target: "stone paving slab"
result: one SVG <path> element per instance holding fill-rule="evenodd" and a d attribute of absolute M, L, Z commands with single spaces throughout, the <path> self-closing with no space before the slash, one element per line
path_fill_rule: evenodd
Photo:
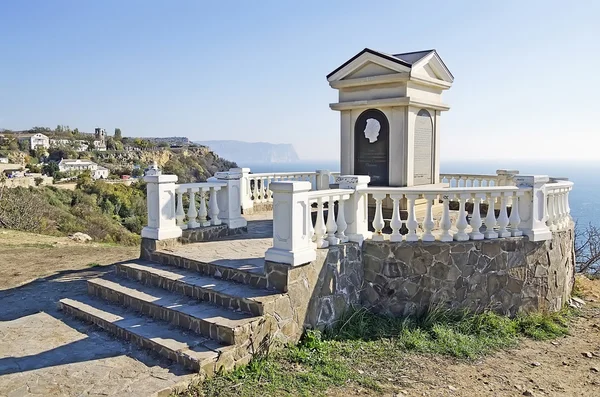
<path fill-rule="evenodd" d="M 0 396 L 158 396 L 168 396 L 168 389 L 173 386 L 186 384 L 194 377 L 184 368 L 134 345 L 114 338 L 96 327 L 71 318 L 57 309 L 58 300 L 67 297 L 87 296 L 86 279 L 100 276 L 107 268 L 68 272 L 0 292 Z"/>

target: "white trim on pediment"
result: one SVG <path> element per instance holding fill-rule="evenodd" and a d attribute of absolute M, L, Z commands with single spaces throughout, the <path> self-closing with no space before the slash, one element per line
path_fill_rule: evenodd
<path fill-rule="evenodd" d="M 427 64 L 439 78 L 439 80 L 448 83 L 452 83 L 454 79 L 443 63 L 437 52 L 432 52 L 421 59 L 417 62 L 412 65 L 412 70 L 411 75 L 417 75 L 421 78 L 426 77 L 431 80 L 435 80 L 428 76 L 426 72 L 423 69 Z"/>
<path fill-rule="evenodd" d="M 341 111 L 355 109 L 378 108 L 400 106 L 411 106 L 420 107 L 443 111 L 449 110 L 450 108 L 447 104 L 427 101 L 420 99 L 412 99 L 409 97 L 399 97 L 395 98 L 368 100 L 352 101 L 348 102 L 332 103 L 329 105 L 332 110 Z"/>
<path fill-rule="evenodd" d="M 327 81 L 331 82 L 338 81 L 363 67 L 368 63 L 373 63 L 388 69 L 392 72 L 396 72 L 400 73 L 405 72 L 410 72 L 410 67 L 405 66 L 369 52 L 365 52 L 348 64 L 329 77 Z"/>
<path fill-rule="evenodd" d="M 402 72 L 400 73 L 394 73 L 376 76 L 364 77 L 358 78 L 354 78 L 332 81 L 329 84 L 331 87 L 336 89 L 363 86 L 383 84 L 402 82 L 405 82 L 409 80 L 410 76 L 409 72 Z"/>

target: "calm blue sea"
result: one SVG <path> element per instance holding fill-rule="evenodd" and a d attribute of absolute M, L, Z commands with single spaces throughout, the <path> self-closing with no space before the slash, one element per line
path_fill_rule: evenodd
<path fill-rule="evenodd" d="M 538 162 L 507 162 L 441 162 L 441 173 L 454 173 L 493 174 L 498 169 L 517 169 L 522 174 L 541 174 L 556 177 L 567 177 L 576 184 L 570 196 L 571 215 L 581 226 L 591 223 L 600 227 L 600 162 L 548 162 L 544 161 Z M 278 164 L 265 164 L 245 165 L 255 172 L 276 172 L 313 171 L 319 169 L 326 169 L 332 171 L 339 171 L 339 162 L 305 162 Z"/>

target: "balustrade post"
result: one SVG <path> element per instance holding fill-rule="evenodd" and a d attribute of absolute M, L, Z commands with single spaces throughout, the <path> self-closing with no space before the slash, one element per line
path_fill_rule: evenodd
<path fill-rule="evenodd" d="M 549 177 L 545 175 L 517 175 L 514 179 L 516 185 L 523 194 L 519 201 L 519 214 L 521 218 L 520 229 L 531 241 L 542 241 L 551 239 L 552 233 L 546 224 L 547 216 L 547 204 L 545 184 L 549 182 Z"/>
<path fill-rule="evenodd" d="M 220 225 L 221 221 L 219 218 L 219 212 L 220 214 L 217 197 L 217 193 L 220 189 L 220 187 L 211 187 L 210 190 L 209 207 L 210 225 Z"/>
<path fill-rule="evenodd" d="M 361 244 L 365 239 L 370 238 L 371 234 L 368 229 L 368 198 L 366 193 L 360 192 L 360 189 L 367 188 L 370 180 L 370 176 L 337 176 L 336 181 L 340 189 L 354 189 L 355 191 L 345 203 L 345 220 L 347 224 L 346 234 L 349 240 Z"/>
<path fill-rule="evenodd" d="M 520 197 L 524 195 L 524 192 L 520 191 L 513 192 L 513 197 L 510 218 L 509 217 L 510 225 L 510 232 L 512 237 L 518 237 L 523 235 L 523 232 L 519 229 L 521 221 L 520 215 L 519 211 L 520 211 L 519 207 Z"/>
<path fill-rule="evenodd" d="M 175 184 L 178 179 L 176 175 L 162 175 L 158 167 L 155 166 L 146 173 L 144 180 L 147 184 L 147 197 L 148 225 L 143 228 L 141 234 L 142 238 L 157 240 L 176 238 L 182 236 L 182 229 L 176 225 L 175 204 L 176 199 L 175 188 Z"/>
<path fill-rule="evenodd" d="M 273 193 L 273 246 L 266 251 L 264 260 L 296 266 L 310 262 L 316 259 L 316 253 L 310 237 L 311 208 L 308 199 L 308 193 L 311 189 L 311 183 L 302 181 L 288 181 L 271 183 L 270 188 Z"/>
<path fill-rule="evenodd" d="M 200 226 L 205 227 L 210 226 L 210 221 L 207 220 L 208 215 L 207 206 L 206 196 L 209 189 L 204 187 L 203 187 L 199 190 L 200 198 L 200 202 L 198 214 L 200 223 L 199 221 Z"/>
<path fill-rule="evenodd" d="M 253 209 L 252 193 L 251 189 L 250 178 L 250 168 L 233 168 L 229 170 L 229 172 L 236 175 L 240 174 L 238 193 L 239 195 L 238 203 L 240 203 L 242 212 L 246 213 Z"/>
<path fill-rule="evenodd" d="M 442 218 L 440 222 L 440 226 L 442 233 L 440 236 L 440 241 L 445 242 L 450 242 L 454 240 L 450 232 L 450 229 L 452 225 L 450 217 L 449 207 L 450 197 L 447 195 L 442 195 L 443 205 L 443 209 Z"/>
<path fill-rule="evenodd" d="M 393 211 L 392 218 L 390 224 L 391 229 L 392 227 L 392 233 L 390 236 L 390 241 L 395 242 L 399 242 L 403 240 L 403 236 L 400 232 L 402 225 L 402 221 L 400 215 L 400 202 L 403 198 L 403 194 L 391 194 L 390 196 L 392 200 L 393 204 Z"/>
<path fill-rule="evenodd" d="M 509 224 L 509 218 L 507 213 L 508 197 L 509 193 L 503 192 L 500 199 L 500 210 L 499 215 L 497 221 L 498 229 L 497 233 L 499 238 L 511 237 L 511 232 L 507 228 Z"/>
<path fill-rule="evenodd" d="M 453 239 L 456 241 L 469 241 L 469 236 L 465 231 L 468 226 L 467 217 L 465 206 L 467 200 L 471 195 L 467 193 L 462 194 L 457 194 L 456 196 L 459 200 L 459 211 L 458 218 L 456 224 L 457 229 L 457 233 L 454 234 Z"/>
<path fill-rule="evenodd" d="M 240 201 L 240 191 L 242 190 L 244 181 L 243 179 L 244 169 L 240 168 L 233 168 L 228 171 L 222 172 L 217 172 L 214 177 L 208 179 L 209 182 L 218 182 L 225 185 L 220 187 L 217 193 L 217 202 L 219 210 L 218 218 L 224 223 L 227 224 L 229 229 L 235 229 L 247 226 L 247 221 L 242 215 L 241 210 L 243 206 Z"/>
<path fill-rule="evenodd" d="M 497 225 L 495 213 L 495 206 L 496 198 L 500 196 L 500 193 L 493 192 L 487 194 L 487 200 L 488 206 L 487 213 L 485 218 L 485 222 L 486 230 L 484 234 L 484 239 L 493 239 L 498 238 L 498 233 L 494 229 Z"/>
<path fill-rule="evenodd" d="M 184 221 L 186 214 L 184 210 L 183 203 L 183 198 L 184 190 L 182 190 L 178 188 L 177 190 L 176 188 L 177 200 L 176 214 L 177 226 L 179 226 L 183 230 L 187 229 L 187 225 Z"/>
<path fill-rule="evenodd" d="M 330 187 L 330 180 L 331 172 L 328 170 L 317 170 L 316 173 L 316 184 L 315 189 L 318 190 L 328 190 Z"/>
<path fill-rule="evenodd" d="M 384 198 L 385 200 L 386 194 L 384 193 L 373 193 L 372 195 L 374 199 L 376 208 L 374 218 L 372 225 L 374 229 L 374 234 L 373 232 L 372 240 L 377 241 L 383 241 L 384 237 L 382 231 L 385 225 L 382 210 L 382 202 Z"/>
<path fill-rule="evenodd" d="M 427 201 L 426 213 L 425 218 L 423 222 L 423 226 L 424 232 L 421 238 L 422 241 L 427 242 L 431 242 L 435 241 L 435 237 L 432 232 L 433 228 L 434 228 L 435 224 L 433 217 L 432 209 L 433 205 L 433 201 L 437 199 L 438 195 L 436 194 L 424 194 Z"/>
<path fill-rule="evenodd" d="M 336 235 L 337 229 L 337 225 L 335 217 L 335 196 L 329 196 L 328 208 L 327 225 L 327 239 L 330 245 L 335 245 L 339 244 L 339 239 Z"/>
<path fill-rule="evenodd" d="M 326 248 L 329 244 L 327 240 L 325 239 L 326 235 L 326 231 L 327 231 L 324 219 L 324 207 L 322 198 L 317 198 L 317 213 L 315 227 L 314 226 L 315 241 L 318 248 Z"/>
<path fill-rule="evenodd" d="M 408 230 L 408 233 L 405 238 L 407 242 L 415 242 L 419 240 L 419 237 L 417 233 L 418 223 L 416 218 L 415 207 L 415 202 L 419 196 L 418 194 L 406 194 L 407 202 L 407 208 L 408 212 L 406 225 Z"/>
<path fill-rule="evenodd" d="M 345 230 L 347 229 L 347 224 L 345 220 L 345 202 L 348 196 L 340 196 L 338 203 L 337 226 L 337 231 L 336 235 L 342 244 L 343 243 L 348 242 L 348 238 L 345 234 Z"/>
<path fill-rule="evenodd" d="M 188 228 L 191 229 L 199 227 L 200 223 L 197 222 L 198 212 L 196 208 L 196 204 L 195 193 L 200 190 L 197 188 L 188 188 L 189 199 L 189 203 L 187 215 L 188 219 Z M 202 212 L 201 214 L 201 222 L 202 220 Z"/>
<path fill-rule="evenodd" d="M 470 240 L 484 240 L 484 234 L 480 230 L 483 223 L 480 212 L 480 207 L 481 203 L 487 196 L 483 193 L 475 193 L 473 201 L 473 212 L 470 225 L 472 229 L 470 233 Z"/>

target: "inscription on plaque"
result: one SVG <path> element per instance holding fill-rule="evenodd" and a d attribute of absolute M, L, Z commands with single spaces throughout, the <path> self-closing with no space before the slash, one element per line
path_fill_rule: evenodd
<path fill-rule="evenodd" d="M 355 152 L 355 162 L 354 173 L 357 175 L 369 175 L 371 178 L 370 185 L 377 186 L 389 186 L 389 123 L 384 113 L 376 109 L 370 109 L 363 112 L 358 118 L 355 124 L 354 132 Z"/>
<path fill-rule="evenodd" d="M 433 125 L 430 113 L 423 109 L 418 112 L 415 123 L 414 146 L 414 172 L 413 181 L 414 185 L 428 184 L 432 183 L 433 165 Z"/>

